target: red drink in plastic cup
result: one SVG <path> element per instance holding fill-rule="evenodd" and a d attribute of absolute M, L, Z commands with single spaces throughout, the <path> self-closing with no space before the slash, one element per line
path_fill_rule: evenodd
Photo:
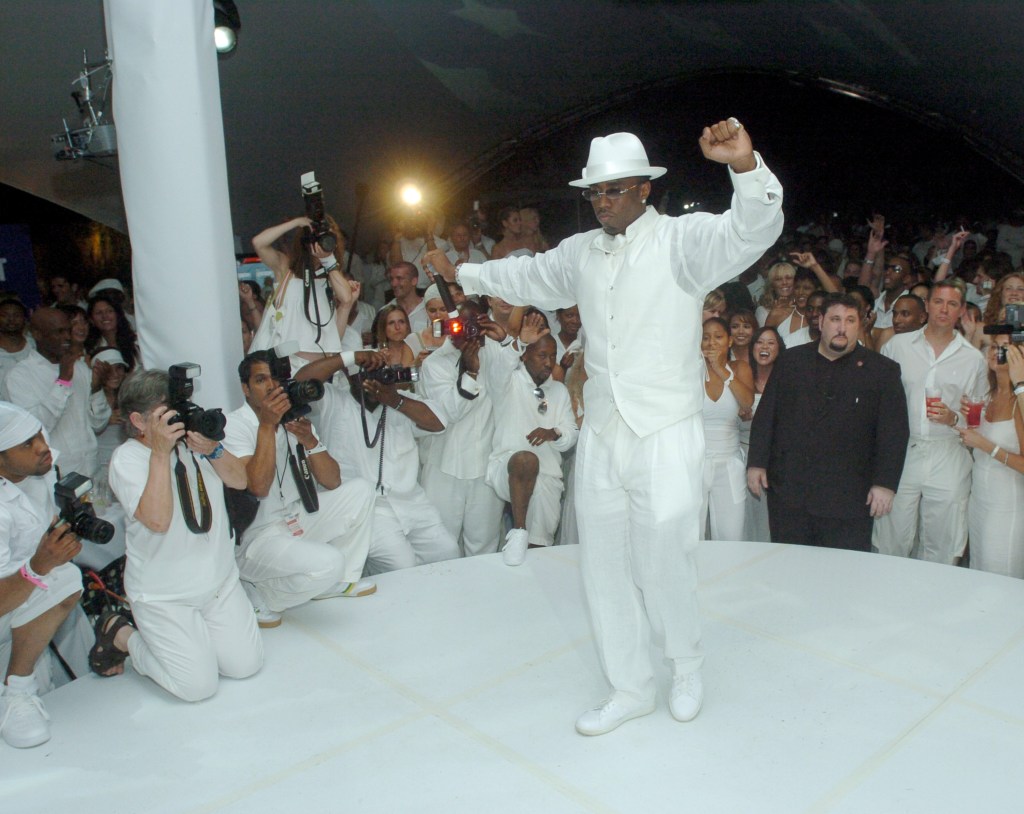
<path fill-rule="evenodd" d="M 967 426 L 970 428 L 976 428 L 980 426 L 983 406 L 983 402 L 969 402 L 967 406 L 968 407 L 967 418 Z"/>

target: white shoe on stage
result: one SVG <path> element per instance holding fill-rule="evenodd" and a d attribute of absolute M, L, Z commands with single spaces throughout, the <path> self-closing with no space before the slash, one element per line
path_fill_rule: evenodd
<path fill-rule="evenodd" d="M 575 726 L 578 733 L 588 736 L 595 736 L 610 732 L 629 720 L 648 715 L 654 711 L 656 704 L 654 697 L 644 701 L 633 699 L 627 696 L 614 696 L 608 700 L 601 706 L 583 713 L 577 720 Z"/>
<path fill-rule="evenodd" d="M 703 699 L 703 689 L 701 673 L 698 671 L 678 675 L 674 678 L 670 694 L 670 700 L 669 705 L 672 716 L 679 722 L 688 722 L 693 720 L 701 710 Z"/>
<path fill-rule="evenodd" d="M 506 565 L 511 566 L 520 566 L 525 560 L 529 539 L 528 531 L 526 529 L 512 528 L 506 536 L 506 541 L 503 551 L 503 560 Z"/>

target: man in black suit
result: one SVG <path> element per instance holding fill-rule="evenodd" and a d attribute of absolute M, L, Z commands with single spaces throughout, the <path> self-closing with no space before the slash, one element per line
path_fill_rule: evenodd
<path fill-rule="evenodd" d="M 823 306 L 820 341 L 786 350 L 776 363 L 753 420 L 748 461 L 748 487 L 757 498 L 767 489 L 772 541 L 870 551 L 873 519 L 889 513 L 901 475 L 909 432 L 904 389 L 901 382 L 899 365 L 859 345 L 860 316 L 859 303 L 847 294 L 829 294 Z"/>

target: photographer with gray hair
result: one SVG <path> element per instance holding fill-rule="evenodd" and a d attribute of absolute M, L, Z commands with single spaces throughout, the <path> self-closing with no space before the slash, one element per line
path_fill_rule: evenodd
<path fill-rule="evenodd" d="M 112 454 L 109 481 L 127 516 L 125 586 L 138 630 L 133 629 L 122 616 L 106 614 L 97 624 L 97 642 L 93 670 L 109 675 L 130 653 L 134 669 L 185 701 L 199 701 L 215 694 L 219 675 L 243 679 L 259 671 L 263 660 L 263 648 L 252 607 L 240 583 L 221 484 L 241 490 L 248 484 L 244 465 L 220 443 L 186 428 L 176 404 L 170 407 L 170 377 L 166 371 L 137 371 L 125 380 L 118 399 L 129 439 Z"/>

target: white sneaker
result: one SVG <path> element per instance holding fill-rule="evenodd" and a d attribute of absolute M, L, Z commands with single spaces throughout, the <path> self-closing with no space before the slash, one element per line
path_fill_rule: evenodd
<path fill-rule="evenodd" d="M 282 613 L 273 611 L 266 607 L 265 602 L 258 589 L 252 584 L 243 580 L 242 585 L 250 602 L 253 607 L 257 620 L 258 627 L 265 629 L 275 628 L 281 625 L 282 621 Z"/>
<path fill-rule="evenodd" d="M 0 734 L 11 747 L 26 748 L 37 746 L 50 740 L 49 716 L 37 694 L 37 689 L 34 679 L 28 678 L 20 689 L 7 685 L 2 687 L 3 693 L 0 702 L 3 711 L 0 720 Z M 12 676 L 17 682 L 18 676 Z"/>
<path fill-rule="evenodd" d="M 595 736 L 610 732 L 629 720 L 647 715 L 654 711 L 656 704 L 655 698 L 644 701 L 635 700 L 625 696 L 617 696 L 608 700 L 601 706 L 583 713 L 577 720 L 575 726 L 578 733 L 588 736 Z"/>
<path fill-rule="evenodd" d="M 525 560 L 526 553 L 528 546 L 528 531 L 525 529 L 513 528 L 508 532 L 503 550 L 503 560 L 506 565 L 511 566 L 520 566 Z"/>
<path fill-rule="evenodd" d="M 703 689 L 701 673 L 696 671 L 675 676 L 671 689 L 669 706 L 672 715 L 678 722 L 688 722 L 693 720 L 701 710 L 703 699 Z"/>
<path fill-rule="evenodd" d="M 353 583 L 345 582 L 340 582 L 313 598 L 315 600 L 321 600 L 339 597 L 360 597 L 370 595 L 377 591 L 377 585 L 372 581 L 367 579 L 363 579 Z"/>

